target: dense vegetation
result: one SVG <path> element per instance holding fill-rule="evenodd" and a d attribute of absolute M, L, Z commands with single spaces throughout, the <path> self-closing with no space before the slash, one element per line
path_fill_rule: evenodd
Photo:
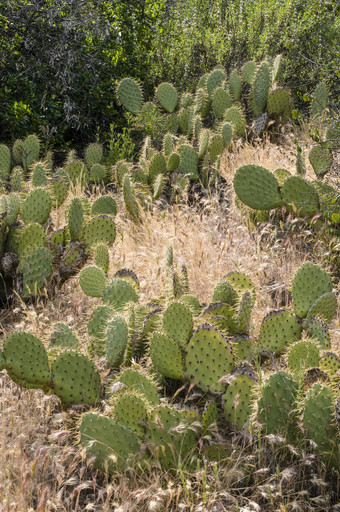
<path fill-rule="evenodd" d="M 58 0 L 38 1 L 4 0 L 0 7 L 0 23 L 2 28 L 0 38 L 0 129 L 2 140 L 10 142 L 29 133 L 36 132 L 45 145 L 56 147 L 71 143 L 83 145 L 97 135 L 108 144 L 110 137 L 110 128 L 122 130 L 125 122 L 116 103 L 114 92 L 119 79 L 128 75 L 143 81 L 146 97 L 152 97 L 156 84 L 163 80 L 170 81 L 182 91 L 190 90 L 199 76 L 217 64 L 222 64 L 228 72 L 235 66 L 239 67 L 249 59 L 260 59 L 267 55 L 273 56 L 281 52 L 286 58 L 285 82 L 292 89 L 296 106 L 303 109 L 303 98 L 322 78 L 327 82 L 334 100 L 339 94 L 337 87 L 339 56 L 339 23 L 337 1 L 295 0 L 277 0 L 244 2 L 240 0 L 193 0 L 182 2 L 176 0 L 74 1 Z"/>

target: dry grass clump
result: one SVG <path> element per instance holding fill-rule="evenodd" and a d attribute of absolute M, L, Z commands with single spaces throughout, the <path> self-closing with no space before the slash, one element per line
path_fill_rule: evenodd
<path fill-rule="evenodd" d="M 164 473 L 158 467 L 143 471 L 132 470 L 116 478 L 107 478 L 89 467 L 82 452 L 77 449 L 75 432 L 80 408 L 67 413 L 60 412 L 56 398 L 44 396 L 41 392 L 21 390 L 3 374 L 0 379 L 0 510 L 11 512 L 89 511 L 144 512 L 172 511 L 215 512 L 244 512 L 337 511 L 336 482 L 317 457 L 290 447 L 281 436 L 269 436 L 263 440 L 240 435 L 228 440 L 230 455 L 224 464 L 205 462 L 203 455 L 194 474 L 178 470 L 176 474 Z M 240 212 L 231 201 L 228 210 L 222 212 L 216 198 L 211 197 L 198 210 L 181 205 L 145 213 L 143 224 L 137 225 L 120 215 L 117 219 L 117 239 L 111 251 L 111 277 L 119 268 L 126 267 L 136 272 L 141 282 L 140 300 L 144 303 L 164 293 L 165 277 L 165 249 L 173 245 L 176 266 L 187 265 L 191 292 L 203 302 L 209 303 L 215 285 L 227 272 L 237 269 L 250 276 L 256 286 L 257 300 L 253 315 L 253 332 L 258 332 L 262 318 L 272 309 L 290 305 L 289 289 L 294 272 L 307 259 L 317 262 L 317 257 L 303 241 L 304 234 L 296 230 L 296 236 L 279 239 L 273 227 L 264 224 L 259 230 L 248 231 Z M 11 316 L 2 318 L 4 335 L 13 330 L 27 329 L 47 341 L 53 321 L 66 321 L 86 344 L 87 320 L 98 301 L 84 296 L 75 277 L 66 282 L 60 292 L 51 300 L 29 305 L 19 304 Z M 270 169 L 295 164 L 292 147 L 285 150 L 267 143 L 257 147 L 246 146 L 226 156 L 223 174 L 230 184 L 235 169 L 244 163 L 258 163 Z M 340 314 L 333 323 L 333 338 L 340 348 Z"/>

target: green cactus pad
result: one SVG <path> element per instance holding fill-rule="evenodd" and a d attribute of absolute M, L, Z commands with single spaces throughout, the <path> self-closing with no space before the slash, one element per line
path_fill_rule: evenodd
<path fill-rule="evenodd" d="M 136 274 L 131 270 L 125 268 L 121 268 L 113 275 L 114 279 L 121 279 L 126 281 L 138 292 L 140 288 L 140 285 L 139 280 Z"/>
<path fill-rule="evenodd" d="M 96 266 L 102 269 L 105 273 L 107 275 L 109 268 L 110 259 L 109 255 L 108 246 L 105 244 L 97 244 L 94 249 L 94 261 Z"/>
<path fill-rule="evenodd" d="M 121 471 L 127 468 L 129 464 L 129 459 L 139 453 L 139 439 L 137 435 L 129 429 L 114 420 L 99 414 L 91 413 L 86 413 L 82 418 L 80 429 L 80 442 L 82 446 L 86 448 L 87 455 L 92 459 L 95 457 L 94 463 L 95 467 L 106 473 L 112 474 L 117 471 Z"/>
<path fill-rule="evenodd" d="M 276 356 L 282 354 L 291 343 L 300 339 L 301 337 L 302 327 L 293 313 L 289 311 L 279 310 L 281 311 L 274 311 L 270 313 L 263 319 L 258 339 L 258 349 L 260 350 L 274 352 Z"/>
<path fill-rule="evenodd" d="M 50 337 L 49 347 L 60 347 L 66 349 L 73 349 L 75 350 L 79 348 L 79 342 L 75 334 L 71 328 L 66 324 L 62 322 L 58 322 L 54 324 Z"/>
<path fill-rule="evenodd" d="M 44 247 L 39 247 L 32 251 L 27 257 L 22 265 L 23 277 L 23 295 L 29 294 L 41 289 L 47 284 L 47 280 L 50 278 L 52 271 L 52 256 L 48 249 Z"/>
<path fill-rule="evenodd" d="M 204 119 L 209 115 L 211 106 L 211 101 L 210 97 L 208 93 L 205 89 L 201 88 L 198 88 L 195 98 L 195 112 L 199 113 L 202 119 Z"/>
<path fill-rule="evenodd" d="M 313 342 L 308 340 L 299 341 L 292 345 L 289 350 L 288 355 L 288 365 L 289 369 L 292 373 L 296 373 L 301 372 L 308 368 L 315 367 L 319 366 L 319 350 L 317 346 Z"/>
<path fill-rule="evenodd" d="M 235 306 L 238 300 L 238 294 L 232 286 L 227 280 L 224 280 L 218 283 L 214 289 L 213 296 L 212 298 L 213 302 L 222 302 L 232 305 L 230 306 Z"/>
<path fill-rule="evenodd" d="M 227 109 L 225 113 L 224 120 L 232 125 L 234 139 L 242 138 L 244 136 L 246 128 L 246 122 L 243 114 L 241 110 L 237 107 L 232 107 Z"/>
<path fill-rule="evenodd" d="M 44 224 L 47 220 L 49 216 L 51 209 L 51 199 L 47 191 L 42 188 L 36 188 L 28 194 L 21 207 L 21 215 L 23 220 L 26 224 L 35 222 L 40 224 Z"/>
<path fill-rule="evenodd" d="M 237 316 L 237 333 L 246 333 L 249 331 L 251 315 L 252 311 L 252 294 L 248 290 L 243 293 L 239 303 L 238 311 Z"/>
<path fill-rule="evenodd" d="M 214 92 L 216 88 L 222 85 L 226 78 L 225 72 L 219 69 L 214 69 L 209 75 L 206 82 L 206 88 L 210 96 L 212 97 Z M 200 88 L 200 86 L 197 87 Z"/>
<path fill-rule="evenodd" d="M 74 186 L 81 185 L 79 186 L 84 187 L 88 183 L 89 179 L 89 174 L 83 162 L 79 160 L 74 160 L 69 163 L 65 168 L 65 170 L 70 181 Z"/>
<path fill-rule="evenodd" d="M 10 334 L 6 339 L 3 346 L 3 353 L 6 363 L 6 369 L 8 374 L 12 380 L 23 387 L 31 389 L 40 388 L 48 390 L 51 376 L 48 361 L 47 353 L 43 344 L 37 337 L 27 332 L 21 331 Z"/>
<path fill-rule="evenodd" d="M 270 75 L 270 71 L 268 66 L 264 61 L 257 70 L 253 85 L 252 94 L 252 107 L 253 113 L 257 116 L 264 112 L 266 107 L 269 89 L 270 84 L 271 80 Z"/>
<path fill-rule="evenodd" d="M 107 327 L 107 323 L 109 319 L 113 316 L 113 310 L 108 306 L 98 306 L 93 312 L 88 323 L 88 334 L 92 337 L 99 339 L 104 339 Z M 103 355 L 102 353 L 97 355 Z"/>
<path fill-rule="evenodd" d="M 201 316 L 202 320 L 207 321 L 221 330 L 228 335 L 234 335 L 237 331 L 237 316 L 234 307 L 228 304 L 221 302 L 217 303 L 212 303 L 202 312 Z"/>
<path fill-rule="evenodd" d="M 330 275 L 319 266 L 306 261 L 299 269 L 298 269 L 294 277 L 292 287 L 294 310 L 297 315 L 302 318 L 306 317 L 308 312 L 318 298 L 324 294 L 332 291 L 332 283 Z"/>
<path fill-rule="evenodd" d="M 188 308 L 194 316 L 198 316 L 201 312 L 201 306 L 199 300 L 195 297 L 191 295 L 187 294 L 185 294 L 180 297 L 179 298 L 178 300 Z"/>
<path fill-rule="evenodd" d="M 79 404 L 93 405 L 100 400 L 101 383 L 99 373 L 94 364 L 89 358 L 84 355 L 74 351 L 69 351 L 60 354 L 56 357 L 52 365 L 51 372 L 51 386 L 54 392 L 60 399 L 63 405 L 67 407 L 73 405 Z"/>
<path fill-rule="evenodd" d="M 252 85 L 256 75 L 257 64 L 253 61 L 249 61 L 244 64 L 244 65 L 242 69 L 242 78 L 246 84 L 251 85 Z"/>
<path fill-rule="evenodd" d="M 334 408 L 335 398 L 333 390 L 328 386 L 317 383 L 308 392 L 305 398 L 303 416 L 303 426 L 306 432 L 307 439 L 311 439 L 317 446 L 317 450 L 322 453 L 327 453 L 328 457 L 334 461 L 336 466 L 340 467 L 340 461 L 339 444 L 337 438 L 337 430 L 334 418 Z"/>
<path fill-rule="evenodd" d="M 0 372 L 6 368 L 6 363 L 3 352 L 2 351 L 1 349 L 0 352 Z"/>
<path fill-rule="evenodd" d="M 106 177 L 107 172 L 105 166 L 102 165 L 98 163 L 95 163 L 90 169 L 89 177 L 88 179 L 90 183 L 95 183 L 99 184 L 104 182 Z"/>
<path fill-rule="evenodd" d="M 296 432 L 296 428 L 295 424 L 297 419 L 297 414 L 295 411 L 295 403 L 297 398 L 298 388 L 298 382 L 293 376 L 286 372 L 280 371 L 271 375 L 266 381 L 261 391 L 260 399 L 258 401 L 258 407 L 257 418 L 263 429 L 266 434 L 275 434 L 282 433 L 287 434 L 289 439 Z"/>
<path fill-rule="evenodd" d="M 252 299 L 252 305 L 254 305 L 256 298 L 256 294 L 254 285 L 250 278 L 246 275 L 241 272 L 237 271 L 231 271 L 222 278 L 225 280 L 231 285 L 238 295 L 240 299 L 245 291 L 249 291 L 251 295 Z"/>
<path fill-rule="evenodd" d="M 22 190 L 22 186 L 24 179 L 24 174 L 23 170 L 21 166 L 16 166 L 18 167 L 13 168 L 10 176 L 10 180 L 11 190 L 14 191 L 20 191 Z"/>
<path fill-rule="evenodd" d="M 111 216 L 105 215 L 97 215 L 89 220 L 84 227 L 83 236 L 85 242 L 90 248 L 98 243 L 106 243 L 111 246 L 115 240 L 116 236 L 116 226 Z"/>
<path fill-rule="evenodd" d="M 227 147 L 231 144 L 233 136 L 233 127 L 231 123 L 225 122 L 222 126 L 221 132 L 223 139 L 225 148 L 226 147 Z"/>
<path fill-rule="evenodd" d="M 311 118 L 318 118 L 322 116 L 324 110 L 328 105 L 328 95 L 329 97 L 328 89 L 325 83 L 321 81 L 317 86 L 313 94 L 313 100 L 311 106 Z"/>
<path fill-rule="evenodd" d="M 46 186 L 48 184 L 47 175 L 47 171 L 43 163 L 41 162 L 37 162 L 33 167 L 31 180 L 33 188 L 34 187 Z"/>
<path fill-rule="evenodd" d="M 335 353 L 327 351 L 323 353 L 320 359 L 320 368 L 326 372 L 330 377 L 335 376 L 337 375 L 340 370 L 340 359 Z"/>
<path fill-rule="evenodd" d="M 202 415 L 201 424 L 202 422 L 202 436 L 206 435 L 209 431 L 210 426 L 211 427 L 215 427 L 216 428 L 218 420 L 218 413 L 217 404 L 215 400 L 209 400 L 205 405 Z"/>
<path fill-rule="evenodd" d="M 139 222 L 141 220 L 140 213 L 140 209 L 136 200 L 135 192 L 133 186 L 132 186 L 128 175 L 126 174 L 123 179 L 123 194 L 125 206 L 127 211 L 135 221 Z"/>
<path fill-rule="evenodd" d="M 169 83 L 165 82 L 160 84 L 157 88 L 156 93 L 157 99 L 159 103 L 166 112 L 172 113 L 175 109 L 177 105 L 178 101 L 178 94 L 174 86 Z"/>
<path fill-rule="evenodd" d="M 327 323 L 322 320 L 322 319 L 317 317 L 313 317 L 308 320 L 305 325 L 307 335 L 314 340 L 317 341 L 318 346 L 322 349 L 326 349 L 330 348 L 331 344 L 331 338 L 329 332 Z"/>
<path fill-rule="evenodd" d="M 17 194 L 13 193 L 8 194 L 7 199 L 7 212 L 6 223 L 8 226 L 17 222 L 17 220 L 20 208 L 20 200 Z"/>
<path fill-rule="evenodd" d="M 245 165 L 237 169 L 234 178 L 234 189 L 239 199 L 248 206 L 254 209 L 263 210 L 270 210 L 281 206 L 282 202 L 282 198 L 279 189 L 278 181 L 272 173 L 263 167 L 254 165 Z"/>
<path fill-rule="evenodd" d="M 119 101 L 124 107 L 127 110 L 132 113 L 137 113 L 141 110 L 143 98 L 142 97 L 142 91 L 140 85 L 136 81 L 131 78 L 125 78 L 118 84 L 116 94 Z"/>
<path fill-rule="evenodd" d="M 123 279 L 113 279 L 109 284 L 104 291 L 103 296 L 103 303 L 111 305 L 118 310 L 122 308 L 129 302 L 138 302 L 138 296 L 134 288 L 130 283 Z"/>
<path fill-rule="evenodd" d="M 252 411 L 252 405 L 255 398 L 254 388 L 255 382 L 247 375 L 242 375 L 238 374 L 233 377 L 225 393 L 222 398 L 224 415 L 231 429 L 239 431 L 244 427 L 247 422 Z"/>
<path fill-rule="evenodd" d="M 174 340 L 168 336 L 159 332 L 155 332 L 150 340 L 150 356 L 155 369 L 165 377 L 171 378 L 179 380 L 183 380 L 184 376 L 183 356 L 179 344 Z"/>
<path fill-rule="evenodd" d="M 178 114 L 173 113 L 166 116 L 165 125 L 165 130 L 170 133 L 175 134 L 178 132 L 179 128 L 179 119 L 177 115 Z"/>
<path fill-rule="evenodd" d="M 307 320 L 316 316 L 321 318 L 325 321 L 329 323 L 336 315 L 338 307 L 337 296 L 332 292 L 327 292 L 317 298 L 313 305 L 309 308 L 307 315 Z"/>
<path fill-rule="evenodd" d="M 126 322 L 123 317 L 119 315 L 114 315 L 107 323 L 107 327 L 105 335 L 105 352 L 107 364 L 112 368 L 117 368 L 123 363 L 125 354 L 127 348 L 128 340 L 128 327 Z"/>
<path fill-rule="evenodd" d="M 96 164 L 100 164 L 102 162 L 103 158 L 103 148 L 101 144 L 97 143 L 93 143 L 88 145 L 85 151 L 84 155 L 86 163 L 89 168 Z"/>
<path fill-rule="evenodd" d="M 234 100 L 238 100 L 240 99 L 242 83 L 241 77 L 239 75 L 236 69 L 234 69 L 230 75 L 229 80 L 229 88 L 231 95 Z"/>
<path fill-rule="evenodd" d="M 174 138 L 172 134 L 170 133 L 166 133 L 163 139 L 163 150 L 165 157 L 169 157 L 173 151 L 174 149 Z"/>
<path fill-rule="evenodd" d="M 100 268 L 94 265 L 89 265 L 82 269 L 79 275 L 79 284 L 83 292 L 87 295 L 91 297 L 102 297 L 107 284 L 107 280 L 105 272 Z"/>
<path fill-rule="evenodd" d="M 188 107 L 192 105 L 193 105 L 194 101 L 193 94 L 189 92 L 187 93 L 183 93 L 181 97 L 180 104 L 181 107 Z"/>
<path fill-rule="evenodd" d="M 68 192 L 69 184 L 61 177 L 55 177 L 55 178 L 51 180 L 49 188 L 51 197 L 52 199 L 53 206 L 57 207 L 57 208 L 61 206 L 65 201 L 68 194 Z"/>
<path fill-rule="evenodd" d="M 232 100 L 229 93 L 222 87 L 217 87 L 219 88 L 216 88 L 213 94 L 213 98 L 212 103 L 214 116 L 218 119 L 222 119 L 227 108 L 230 108 L 232 104 Z"/>
<path fill-rule="evenodd" d="M 293 204 L 297 211 L 299 217 L 313 216 L 318 212 L 320 207 L 319 200 L 319 195 L 312 185 L 311 185 L 305 180 L 299 176 L 291 176 L 284 181 L 281 191 L 283 200 L 287 207 L 291 209 Z"/>
<path fill-rule="evenodd" d="M 204 391 L 209 391 L 217 393 L 223 391 L 224 385 L 219 381 L 223 376 L 227 375 L 233 371 L 235 365 L 235 361 L 231 345 L 221 332 L 209 325 L 205 324 L 195 331 L 191 339 L 186 348 L 185 363 L 185 368 L 186 374 L 192 382 L 196 383 L 196 385 Z"/>
<path fill-rule="evenodd" d="M 194 148 L 187 144 L 183 144 L 179 146 L 178 150 L 180 157 L 179 171 L 184 174 L 188 175 L 190 179 L 194 179 L 194 180 L 198 178 L 198 156 Z"/>
<path fill-rule="evenodd" d="M 231 340 L 235 357 L 238 361 L 243 361 L 251 357 L 254 352 L 254 346 L 252 341 L 252 337 L 247 334 L 236 334 Z"/>
<path fill-rule="evenodd" d="M 310 151 L 308 157 L 310 162 L 317 177 L 323 177 L 331 169 L 333 162 L 333 156 L 331 151 L 326 147 L 318 146 L 314 146 Z"/>
<path fill-rule="evenodd" d="M 163 326 L 164 332 L 174 340 L 183 348 L 189 340 L 192 334 L 193 326 L 193 322 L 192 315 L 189 309 L 184 305 L 180 303 L 176 302 L 172 303 L 164 313 L 163 318 Z"/>
<path fill-rule="evenodd" d="M 162 153 L 155 153 L 152 158 L 150 162 L 149 169 L 149 179 L 150 183 L 153 183 L 158 175 L 160 174 L 164 175 L 167 171 L 167 165 L 165 157 Z"/>
<path fill-rule="evenodd" d="M 202 159 L 206 154 L 208 150 L 210 137 L 211 135 L 211 130 L 207 129 L 203 129 L 200 133 L 199 140 L 199 149 L 198 153 L 199 159 Z"/>
<path fill-rule="evenodd" d="M 195 451 L 197 443 L 197 435 L 191 426 L 195 422 L 199 421 L 199 416 L 191 411 L 179 411 L 164 405 L 153 408 L 148 419 L 148 427 L 145 439 L 150 451 L 165 470 L 176 469 L 179 464 L 184 468 L 190 461 L 190 457 Z"/>
<path fill-rule="evenodd" d="M 176 171 L 178 168 L 180 164 L 180 156 L 177 152 L 173 152 L 169 157 L 168 162 L 168 171 L 171 172 Z"/>
<path fill-rule="evenodd" d="M 217 134 L 213 134 L 209 141 L 209 143 L 208 152 L 212 163 L 215 163 L 218 157 L 223 154 L 224 148 L 224 141 L 222 135 Z"/>
<path fill-rule="evenodd" d="M 282 116 L 284 120 L 288 119 L 291 115 L 291 113 L 293 106 L 291 97 L 290 90 L 286 88 L 277 88 L 269 94 L 267 108 L 269 116 L 272 117 Z"/>
<path fill-rule="evenodd" d="M 84 221 L 84 216 L 82 203 L 79 198 L 73 198 L 70 205 L 68 212 L 68 226 L 71 240 L 79 240 L 81 234 Z"/>
<path fill-rule="evenodd" d="M 140 438 L 144 438 L 147 420 L 147 411 L 144 400 L 139 396 L 132 392 L 125 391 L 124 394 L 120 395 L 114 402 L 113 415 L 113 419 L 131 430 Z"/>
<path fill-rule="evenodd" d="M 5 181 L 9 175 L 11 170 L 11 154 L 9 149 L 6 145 L 2 144 L 0 144 L 0 179 L 1 181 Z"/>
<path fill-rule="evenodd" d="M 28 255 L 34 251 L 37 248 L 45 246 L 46 242 L 46 238 L 44 230 L 40 224 L 35 223 L 29 225 L 23 230 L 19 234 L 18 246 L 17 250 L 20 264 L 22 266 Z"/>
<path fill-rule="evenodd" d="M 157 389 L 153 382 L 145 375 L 140 371 L 130 368 L 123 371 L 119 376 L 118 380 L 125 385 L 128 390 L 133 391 L 144 396 L 147 401 L 151 406 L 159 405 L 160 401 Z"/>

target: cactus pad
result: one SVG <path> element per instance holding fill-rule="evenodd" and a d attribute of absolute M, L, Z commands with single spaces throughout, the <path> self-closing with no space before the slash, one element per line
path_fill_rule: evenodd
<path fill-rule="evenodd" d="M 102 297 L 104 291 L 106 287 L 107 281 L 105 273 L 102 269 L 94 265 L 89 265 L 82 269 L 79 275 L 79 284 L 83 292 L 87 295 L 93 297 Z"/>
<path fill-rule="evenodd" d="M 284 351 L 291 343 L 300 339 L 302 330 L 302 326 L 298 321 L 294 314 L 289 311 L 279 310 L 281 311 L 274 311 L 270 313 L 263 319 L 258 339 L 258 346 L 259 350 L 274 352 L 276 356 L 282 354 Z"/>
<path fill-rule="evenodd" d="M 86 244 L 90 247 L 98 243 L 106 243 L 110 245 L 115 241 L 116 235 L 116 228 L 115 224 L 113 220 L 110 216 L 106 215 L 99 215 L 92 218 L 88 221 L 84 227 L 83 237 Z"/>
<path fill-rule="evenodd" d="M 333 156 L 331 151 L 326 147 L 318 146 L 314 146 L 310 151 L 308 157 L 310 162 L 317 177 L 322 177 L 331 169 L 333 162 Z"/>
<path fill-rule="evenodd" d="M 134 288 L 130 283 L 123 279 L 113 279 L 109 284 L 104 291 L 103 296 L 103 300 L 104 304 L 108 304 L 113 306 L 117 310 L 122 308 L 129 302 L 138 302 L 138 296 Z"/>
<path fill-rule="evenodd" d="M 50 347 L 59 347 L 67 349 L 74 349 L 76 350 L 79 346 L 79 342 L 76 336 L 70 327 L 66 324 L 62 322 L 58 322 L 54 324 L 53 329 L 50 336 L 50 344 L 49 342 Z"/>
<path fill-rule="evenodd" d="M 129 457 L 138 455 L 139 449 L 139 440 L 136 434 L 116 421 L 99 414 L 91 413 L 86 413 L 82 418 L 80 429 L 80 441 L 82 446 L 86 448 L 86 452 L 91 458 L 95 457 L 94 465 L 103 472 L 111 474 L 118 470 L 123 470 L 128 467 Z"/>
<path fill-rule="evenodd" d="M 279 189 L 278 181 L 272 173 L 263 167 L 254 165 L 245 165 L 237 169 L 234 178 L 234 188 L 237 195 L 241 201 L 251 208 L 261 210 L 268 210 L 279 207 L 282 203 L 282 198 Z"/>
<path fill-rule="evenodd" d="M 185 363 L 186 374 L 190 379 L 193 382 L 204 391 L 209 391 L 218 393 L 224 390 L 224 385 L 219 381 L 224 376 L 229 374 L 233 371 L 235 364 L 234 356 L 231 345 L 223 335 L 216 329 L 209 325 L 205 324 L 195 331 L 191 339 L 186 348 Z"/>
<path fill-rule="evenodd" d="M 308 312 L 311 307 L 320 296 L 332 290 L 332 283 L 330 275 L 319 266 L 306 261 L 299 269 L 298 269 L 294 277 L 292 287 L 294 310 L 297 315 L 302 318 L 306 317 Z"/>
<path fill-rule="evenodd" d="M 171 113 L 175 110 L 178 100 L 178 94 L 174 86 L 170 83 L 164 82 L 159 85 L 156 91 L 157 100 L 162 107 L 166 112 Z"/>
<path fill-rule="evenodd" d="M 183 380 L 184 374 L 183 355 L 178 343 L 168 336 L 159 332 L 155 332 L 150 341 L 150 356 L 154 366 L 157 371 L 166 377 L 167 377 L 179 380 Z"/>
<path fill-rule="evenodd" d="M 289 350 L 288 355 L 288 367 L 292 373 L 301 372 L 308 368 L 315 367 L 319 366 L 319 350 L 317 346 L 313 342 L 308 340 L 299 341 L 292 345 Z"/>
<path fill-rule="evenodd" d="M 55 359 L 52 365 L 51 372 L 51 386 L 54 392 L 60 399 L 63 405 L 67 407 L 76 404 L 80 404 L 93 405 L 99 401 L 101 388 L 100 375 L 93 362 L 86 356 L 77 352 L 71 351 L 59 354 Z"/>
<path fill-rule="evenodd" d="M 12 380 L 23 387 L 28 388 L 40 388 L 48 390 L 51 376 L 48 361 L 47 353 L 43 344 L 37 337 L 27 332 L 21 331 L 10 334 L 5 340 L 3 348 L 3 352 L 6 362 L 6 368 L 9 375 Z"/>
<path fill-rule="evenodd" d="M 193 322 L 192 315 L 190 311 L 186 306 L 180 303 L 172 303 L 164 313 L 163 318 L 163 328 L 165 333 L 172 338 L 182 347 L 184 347 L 190 338 L 192 334 L 193 326 Z"/>
<path fill-rule="evenodd" d="M 128 368 L 121 373 L 118 380 L 125 385 L 128 390 L 136 392 L 137 394 L 141 394 L 146 399 L 149 404 L 154 406 L 159 405 L 160 401 L 157 389 L 153 382 L 145 375 L 139 371 L 135 369 Z"/>
<path fill-rule="evenodd" d="M 337 312 L 338 307 L 338 303 L 336 295 L 332 292 L 327 292 L 317 298 L 313 305 L 309 308 L 307 315 L 307 320 L 316 316 L 322 318 L 324 321 L 329 322 L 334 318 Z"/>
<path fill-rule="evenodd" d="M 122 105 L 131 113 L 136 113 L 140 111 L 142 106 L 142 93 L 140 85 L 136 81 L 131 78 L 124 78 L 118 85 L 116 93 L 117 93 L 117 98 Z"/>
<path fill-rule="evenodd" d="M 29 193 L 23 203 L 21 207 L 21 215 L 25 223 L 35 223 L 44 224 L 47 220 L 49 216 L 51 209 L 51 199 L 47 191 L 42 188 L 36 188 Z"/>
<path fill-rule="evenodd" d="M 23 294 L 32 293 L 44 287 L 52 272 L 52 256 L 48 249 L 44 247 L 40 247 L 31 252 L 24 261 L 23 268 Z"/>
<path fill-rule="evenodd" d="M 219 88 L 216 88 L 213 94 L 213 98 L 212 103 L 214 116 L 218 119 L 222 119 L 227 108 L 230 108 L 232 104 L 232 100 L 229 93 L 222 87 L 217 87 Z"/>
<path fill-rule="evenodd" d="M 202 436 L 203 436 L 208 432 L 210 427 L 215 425 L 216 427 L 218 420 L 218 412 L 217 405 L 215 400 L 209 400 L 205 405 L 204 410 L 202 414 Z"/>
<path fill-rule="evenodd" d="M 113 418 L 118 422 L 133 431 L 139 438 L 143 438 L 147 420 L 147 410 L 143 399 L 135 393 L 126 391 L 114 400 Z"/>
<path fill-rule="evenodd" d="M 254 399 L 254 388 L 255 382 L 247 375 L 242 375 L 238 374 L 233 377 L 223 397 L 223 409 L 225 418 L 226 418 L 231 429 L 236 430 L 240 430 L 244 427 L 250 416 Z"/>
<path fill-rule="evenodd" d="M 282 198 L 287 207 L 290 208 L 294 205 L 298 213 L 298 217 L 313 216 L 318 212 L 320 207 L 318 194 L 314 187 L 301 177 L 299 176 L 292 176 L 287 178 L 284 182 L 281 190 L 282 194 Z"/>

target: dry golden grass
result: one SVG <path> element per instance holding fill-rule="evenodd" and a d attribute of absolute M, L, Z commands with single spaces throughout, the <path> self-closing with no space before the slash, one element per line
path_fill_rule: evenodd
<path fill-rule="evenodd" d="M 83 511 L 87 510 L 124 512 L 141 511 L 253 512 L 264 511 L 336 511 L 330 483 L 326 479 L 322 464 L 313 457 L 302 458 L 277 438 L 249 448 L 247 439 L 237 438 L 228 464 L 224 467 L 204 465 L 193 475 L 179 472 L 175 475 L 165 474 L 157 469 L 143 474 L 132 473 L 108 480 L 87 466 L 83 455 L 75 445 L 74 427 L 77 419 L 77 412 L 70 414 L 60 412 L 55 397 L 45 397 L 40 391 L 23 391 L 4 375 L 0 379 L 0 511 L 17 512 Z M 165 249 L 172 244 L 177 265 L 187 264 L 191 292 L 203 302 L 209 302 L 215 285 L 228 271 L 239 269 L 251 277 L 256 287 L 257 299 L 253 316 L 253 331 L 257 333 L 262 319 L 271 309 L 278 308 L 297 268 L 307 259 L 317 260 L 318 253 L 313 255 L 302 242 L 304 234 L 298 231 L 293 236 L 277 240 L 268 225 L 257 231 L 249 231 L 239 211 L 232 202 L 226 211 L 220 211 L 216 198 L 212 197 L 198 210 L 183 205 L 144 214 L 144 224 L 136 225 L 121 215 L 117 219 L 118 237 L 111 251 L 111 276 L 119 268 L 126 267 L 135 271 L 141 282 L 141 302 L 145 302 L 164 293 Z M 31 305 L 18 304 L 15 312 L 3 323 L 4 335 L 13 330 L 26 328 L 47 341 L 52 321 L 66 321 L 86 343 L 87 320 L 98 301 L 84 296 L 75 277 L 69 280 L 52 300 Z M 229 184 L 237 166 L 255 161 L 269 169 L 294 166 L 295 158 L 291 144 L 284 149 L 267 142 L 255 148 L 248 144 L 225 157 L 223 174 Z M 340 348 L 340 314 L 331 325 L 335 347 Z M 287 464 L 275 473 L 272 456 L 276 452 L 279 461 L 284 450 Z"/>

